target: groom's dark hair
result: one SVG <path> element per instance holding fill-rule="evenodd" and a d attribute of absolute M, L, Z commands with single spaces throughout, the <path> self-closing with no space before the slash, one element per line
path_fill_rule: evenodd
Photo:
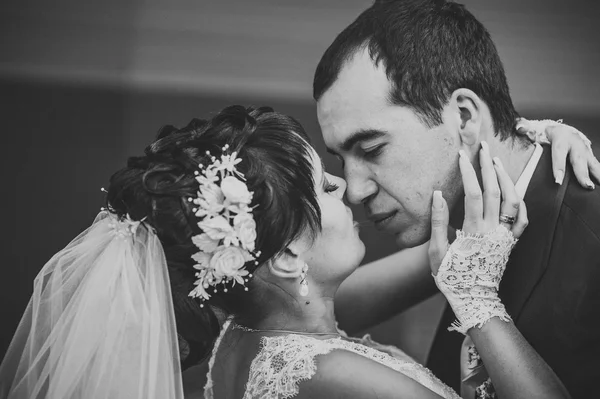
<path fill-rule="evenodd" d="M 337 79 L 341 69 L 357 52 L 366 48 L 375 64 L 383 63 L 387 76 L 391 83 L 390 103 L 409 106 L 431 127 L 442 124 L 441 111 L 453 91 L 460 88 L 467 88 L 476 93 L 489 107 L 495 130 L 505 139 L 514 132 L 515 120 L 518 116 L 511 99 L 503 66 L 489 32 L 463 5 L 442 0 L 389 0 L 378 1 L 358 16 L 356 20 L 340 33 L 322 56 L 315 73 L 313 84 L 313 98 L 318 101 Z"/>

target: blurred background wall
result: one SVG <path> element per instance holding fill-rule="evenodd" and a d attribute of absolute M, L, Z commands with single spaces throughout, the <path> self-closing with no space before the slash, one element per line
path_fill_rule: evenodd
<path fill-rule="evenodd" d="M 320 57 L 335 35 L 371 4 L 370 0 L 109 0 L 98 2 L 76 0 L 4 0 L 0 6 L 0 67 L 1 185 L 2 245 L 0 275 L 0 355 L 4 353 L 30 295 L 34 277 L 48 259 L 91 223 L 104 200 L 99 188 L 106 184 L 111 173 L 123 165 L 128 155 L 140 154 L 162 124 L 184 125 L 195 116 L 202 117 L 232 103 L 273 106 L 278 110 L 296 116 L 312 135 L 331 173 L 340 174 L 339 165 L 323 151 L 311 95 L 313 71 Z M 515 102 L 523 117 L 563 118 L 590 135 L 600 128 L 600 84 L 597 77 L 600 61 L 598 6 L 592 1 L 529 0 L 466 0 L 466 4 L 491 31 L 504 61 Z M 420 360 L 425 359 L 443 300 L 437 296 L 372 330 L 375 339 L 398 345 Z M 393 241 L 368 227 L 361 232 L 368 247 L 366 262 L 394 252 Z M 362 219 L 362 209 L 355 210 L 358 219 Z"/>

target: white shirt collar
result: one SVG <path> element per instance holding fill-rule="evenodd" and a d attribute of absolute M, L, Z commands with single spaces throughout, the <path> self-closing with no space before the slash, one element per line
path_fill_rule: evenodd
<path fill-rule="evenodd" d="M 543 152 L 543 147 L 539 143 L 535 143 L 535 149 L 528 162 L 526 166 L 519 177 L 515 185 L 516 192 L 520 197 L 521 199 L 524 198 L 526 192 L 529 184 L 539 161 Z"/>

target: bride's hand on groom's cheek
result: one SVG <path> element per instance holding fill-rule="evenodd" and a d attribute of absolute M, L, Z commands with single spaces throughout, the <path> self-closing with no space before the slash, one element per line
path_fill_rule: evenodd
<path fill-rule="evenodd" d="M 492 160 L 487 143 L 483 142 L 479 153 L 482 179 L 483 191 L 479 185 L 474 168 L 464 152 L 460 151 L 459 166 L 461 171 L 465 195 L 465 214 L 462 231 L 467 234 L 486 234 L 501 225 L 511 231 L 516 238 L 520 237 L 528 223 L 526 206 L 517 194 L 512 181 L 504 169 L 499 159 Z M 430 267 L 435 276 L 449 247 L 448 233 L 449 212 L 447 204 L 440 191 L 435 191 L 433 195 L 432 208 L 432 227 L 429 248 Z"/>

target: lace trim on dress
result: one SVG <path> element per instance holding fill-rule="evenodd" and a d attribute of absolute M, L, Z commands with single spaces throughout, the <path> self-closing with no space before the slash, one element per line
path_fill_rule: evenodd
<path fill-rule="evenodd" d="M 365 357 L 391 368 L 413 379 L 444 398 L 451 399 L 461 399 L 450 387 L 445 385 L 427 369 L 419 364 L 398 359 L 387 354 L 357 343 L 348 341 L 338 338 L 323 340 L 291 334 L 286 336 L 266 337 L 261 338 L 261 349 L 251 365 L 247 384 L 244 399 L 262 398 L 271 399 L 287 399 L 299 394 L 299 382 L 311 379 L 316 372 L 315 356 L 326 354 L 337 349 L 347 350 Z"/>
<path fill-rule="evenodd" d="M 223 325 L 220 334 L 215 342 L 214 346 L 212 350 L 211 357 L 209 361 L 209 367 L 207 375 L 207 380 L 204 389 L 204 399 L 213 399 L 214 396 L 213 389 L 212 371 L 214 364 L 216 356 L 217 351 L 219 347 L 223 337 L 228 329 L 229 326 L 233 319 L 228 318 Z"/>

